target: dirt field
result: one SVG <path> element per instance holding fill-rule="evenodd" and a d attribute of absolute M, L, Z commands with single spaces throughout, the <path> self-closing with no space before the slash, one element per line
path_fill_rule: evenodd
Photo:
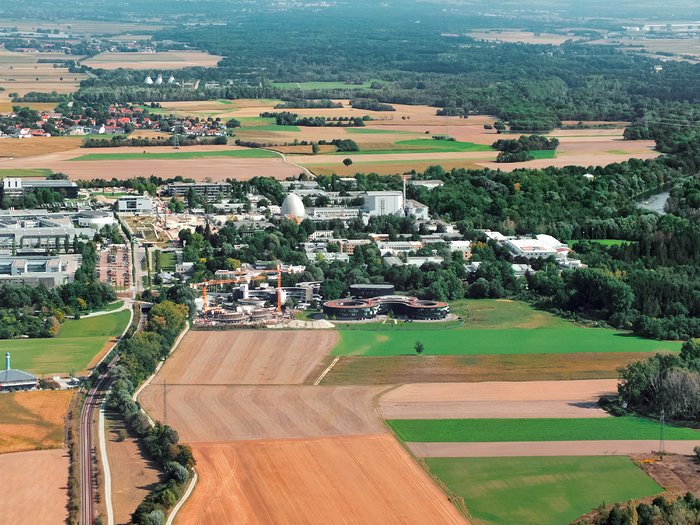
<path fill-rule="evenodd" d="M 119 431 L 125 428 L 120 418 L 111 419 L 108 413 L 106 422 L 107 452 L 109 460 L 112 484 L 112 499 L 115 521 L 116 525 L 127 524 L 131 522 L 130 516 L 139 504 L 151 490 L 154 484 L 159 483 L 159 472 L 158 467 L 143 459 L 138 442 L 135 438 L 128 436 L 123 441 L 119 440 Z"/>
<path fill-rule="evenodd" d="M 0 169 L 49 168 L 54 171 L 68 174 L 72 180 L 90 180 L 96 178 L 104 178 L 106 174 L 120 180 L 142 176 L 147 177 L 153 175 L 165 178 L 172 178 L 179 175 L 197 180 L 211 179 L 213 181 L 224 181 L 229 178 L 240 180 L 246 180 L 256 176 L 266 176 L 282 180 L 291 176 L 297 176 L 304 170 L 280 158 L 259 158 L 209 157 L 186 159 L 112 160 L 78 161 L 71 160 L 90 153 L 114 153 L 115 149 L 120 153 L 142 153 L 144 148 L 105 148 L 98 151 L 79 149 L 75 146 L 59 152 L 14 158 L 0 158 Z M 147 153 L 173 152 L 172 148 L 149 147 Z M 193 152 L 205 148 L 212 151 L 218 148 L 193 146 L 178 151 Z M 7 142 L 8 154 L 12 155 L 11 150 L 19 141 Z M 54 143 L 47 142 L 42 147 L 54 147 Z M 43 139 L 25 139 L 30 142 Z M 80 137 L 64 137 L 71 140 Z M 58 140 L 58 137 L 45 140 Z M 1 146 L 5 141 L 0 141 Z"/>
<path fill-rule="evenodd" d="M 115 69 L 122 68 L 126 69 L 145 70 L 154 69 L 163 70 L 182 69 L 190 67 L 216 67 L 222 57 L 198 51 L 166 51 L 153 53 L 135 53 L 105 52 L 83 61 L 82 64 L 97 69 Z"/>
<path fill-rule="evenodd" d="M 417 456 L 422 457 L 516 457 L 539 456 L 589 456 L 646 454 L 659 450 L 659 440 L 620 440 L 618 441 L 557 441 L 535 442 L 495 442 L 463 443 L 407 443 L 408 448 Z M 694 447 L 700 445 L 700 441 L 667 441 L 665 443 L 665 449 L 668 453 L 690 455 Z"/>
<path fill-rule="evenodd" d="M 371 524 L 422 525 L 430 523 L 450 524 L 467 523 L 453 505 L 426 474 L 389 435 L 309 440 L 241 442 L 237 443 L 196 445 L 194 449 L 201 481 L 191 500 L 186 503 L 176 522 L 180 525 L 220 523 L 271 524 Z"/>
<path fill-rule="evenodd" d="M 60 447 L 64 440 L 64 417 L 67 412 L 70 401 L 73 395 L 72 391 L 35 391 L 4 394 L 0 396 L 0 453 L 16 452 L 30 450 L 56 448 Z"/>
<path fill-rule="evenodd" d="M 532 32 L 526 31 L 481 31 L 477 32 L 472 32 L 467 35 L 475 39 L 496 42 L 524 43 L 529 44 L 545 44 L 558 46 L 569 40 L 580 40 L 581 38 L 574 35 L 565 35 L 545 33 L 536 34 Z"/>
<path fill-rule="evenodd" d="M 8 100 L 10 93 L 26 94 L 31 91 L 68 93 L 77 90 L 80 81 L 86 77 L 82 74 L 70 73 L 67 68 L 60 67 L 54 68 L 54 63 L 48 62 L 39 63 L 39 59 L 58 60 L 74 60 L 81 57 L 70 57 L 61 53 L 32 53 L 12 52 L 0 47 L 0 86 L 6 89 L 0 93 L 0 99 Z"/>
<path fill-rule="evenodd" d="M 589 380 L 582 381 L 499 382 L 469 383 L 429 383 L 404 385 L 387 393 L 380 398 L 379 406 L 383 419 L 428 419 L 481 418 L 600 417 L 608 417 L 607 413 L 597 406 L 598 399 L 603 395 L 617 393 L 617 380 Z"/>
<path fill-rule="evenodd" d="M 65 450 L 44 450 L 0 455 L 0 491 L 2 495 L 2 523 L 15 524 L 31 523 L 33 525 L 61 525 L 67 516 L 66 506 L 68 502 L 67 486 L 69 459 Z"/>
<path fill-rule="evenodd" d="M 644 471 L 671 494 L 677 496 L 681 496 L 689 492 L 693 493 L 696 497 L 700 497 L 700 476 L 697 475 L 700 470 L 697 460 L 694 456 L 680 455 L 672 455 L 664 456 L 663 461 L 658 461 L 658 456 L 640 455 L 633 455 L 632 458 Z"/>
<path fill-rule="evenodd" d="M 163 379 L 172 384 L 242 385 L 249 384 L 290 385 L 303 383 L 309 374 L 337 343 L 338 335 L 332 330 L 302 331 L 283 331 L 243 330 L 227 332 L 189 332 L 176 353 L 166 363 L 158 377 L 160 383 Z"/>
<path fill-rule="evenodd" d="M 244 386 L 214 386 L 198 385 L 174 386 L 167 382 L 167 422 L 178 430 L 181 437 L 188 443 L 237 440 L 294 438 L 376 433 L 386 431 L 373 405 L 373 398 L 385 389 L 381 387 Z M 153 418 L 163 420 L 163 386 L 161 378 L 157 378 L 140 396 L 141 401 Z"/>
<path fill-rule="evenodd" d="M 363 357 L 343 356 L 326 376 L 321 384 L 328 385 L 372 385 L 383 384 L 477 382 L 488 381 L 548 381 L 590 379 L 617 379 L 616 369 L 649 357 L 643 353 L 611 353 L 585 354 L 551 355 L 488 355 L 466 356 L 423 356 L 418 360 L 402 357 Z M 323 364 L 329 365 L 333 358 L 326 358 Z"/>

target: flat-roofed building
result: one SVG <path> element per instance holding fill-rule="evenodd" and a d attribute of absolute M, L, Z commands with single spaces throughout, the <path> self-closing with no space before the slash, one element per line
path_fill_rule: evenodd
<path fill-rule="evenodd" d="M 174 183 L 168 184 L 165 188 L 165 194 L 172 197 L 187 197 L 191 190 L 195 195 L 206 198 L 210 202 L 224 198 L 229 196 L 231 192 L 231 185 L 225 182 L 215 183 L 196 182 L 194 183 Z"/>
<path fill-rule="evenodd" d="M 130 213 L 139 214 L 143 213 L 147 214 L 151 212 L 153 208 L 153 204 L 151 199 L 143 196 L 122 196 L 117 201 L 117 210 L 122 213 Z"/>

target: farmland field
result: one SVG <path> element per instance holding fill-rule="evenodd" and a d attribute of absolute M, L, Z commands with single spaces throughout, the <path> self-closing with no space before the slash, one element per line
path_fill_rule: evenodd
<path fill-rule="evenodd" d="M 125 329 L 130 317 L 128 309 L 119 312 L 76 320 L 66 320 L 57 337 L 42 339 L 28 339 L 3 341 L 0 350 L 12 353 L 12 367 L 40 375 L 44 375 L 61 373 L 66 374 L 73 370 L 77 372 L 86 368 L 95 355 L 99 353 L 111 339 L 120 335 Z"/>
<path fill-rule="evenodd" d="M 466 507 L 479 525 L 559 525 L 570 522 L 604 503 L 640 498 L 661 493 L 662 489 L 627 457 L 544 457 L 524 458 L 433 458 L 425 460 L 431 472 L 445 484 L 450 492 L 464 499 Z"/>
<path fill-rule="evenodd" d="M 162 70 L 182 69 L 192 67 L 216 67 L 222 57 L 198 51 L 167 51 L 152 53 L 140 53 L 130 52 L 126 53 L 114 52 L 104 52 L 83 61 L 84 65 L 98 69 L 115 69 L 122 68 L 126 69 L 147 70 L 151 69 Z"/>
<path fill-rule="evenodd" d="M 67 412 L 70 401 L 73 395 L 73 391 L 34 391 L 28 392 L 11 393 L 0 396 L 0 454 L 39 449 L 60 448 L 64 440 L 64 417 Z"/>
<path fill-rule="evenodd" d="M 591 379 L 617 379 L 617 369 L 648 357 L 646 353 L 610 353 L 472 355 L 444 355 L 422 356 L 418 359 L 408 359 L 404 356 L 342 356 L 320 384 L 327 385 L 360 385 L 445 382 L 516 381 L 549 381 Z M 328 357 L 326 367 L 334 359 Z"/>
<path fill-rule="evenodd" d="M 388 420 L 389 424 L 402 440 L 409 442 L 503 442 L 613 440 L 651 440 L 659 438 L 660 430 L 658 422 L 643 418 L 631 416 L 624 417 L 592 418 L 539 418 L 517 419 L 474 419 Z M 700 431 L 688 428 L 666 425 L 665 435 L 668 440 L 700 440 Z"/>
<path fill-rule="evenodd" d="M 434 330 L 444 328 L 445 323 L 404 323 L 396 325 L 384 325 L 380 323 L 339 325 L 340 341 L 331 354 L 339 356 L 390 356 L 415 355 L 413 348 L 416 341 L 422 341 L 425 346 L 424 355 L 545 354 L 676 351 L 680 350 L 680 343 L 643 339 L 629 334 L 601 328 L 584 328 L 544 312 L 536 311 L 525 303 L 509 301 L 485 300 L 458 301 L 452 305 L 452 312 L 464 319 L 464 325 L 443 330 L 439 339 L 434 338 Z"/>
<path fill-rule="evenodd" d="M 0 53 L 0 86 L 5 89 L 0 95 L 0 99 L 9 100 L 9 93 L 16 93 L 20 95 L 35 91 L 40 92 L 48 92 L 69 93 L 77 90 L 80 81 L 87 77 L 82 73 L 72 73 L 65 67 L 54 67 L 54 62 L 59 65 L 68 59 L 64 53 L 29 53 L 15 52 L 2 49 Z M 71 57 L 73 61 L 81 57 Z"/>
<path fill-rule="evenodd" d="M 69 460 L 66 450 L 58 449 L 56 450 L 43 450 L 6 454 L 0 454 L 0 471 L 3 475 L 0 479 L 0 488 L 3 494 L 3 511 L 2 519 L 3 523 L 13 524 L 30 523 L 34 525 L 57 525 L 65 522 L 67 515 L 66 507 L 68 503 L 67 483 Z"/>
<path fill-rule="evenodd" d="M 15 178 L 45 178 L 53 172 L 49 169 L 0 169 L 0 178 L 10 177 Z"/>
<path fill-rule="evenodd" d="M 272 84 L 273 88 L 284 89 L 319 90 L 324 89 L 369 89 L 372 83 L 378 81 L 367 81 L 360 84 L 353 84 L 342 82 L 335 82 L 331 81 L 327 82 L 319 81 L 321 82 L 303 82 L 299 83 L 291 82 L 273 82 Z"/>
<path fill-rule="evenodd" d="M 276 153 L 265 150 L 253 149 L 231 149 L 229 150 L 195 151 L 159 152 L 155 153 L 148 152 L 142 153 L 94 153 L 83 155 L 69 160 L 76 161 L 110 161 L 133 160 L 151 160 L 158 159 L 163 160 L 174 159 L 195 159 L 211 157 L 255 158 L 275 158 L 280 156 Z"/>

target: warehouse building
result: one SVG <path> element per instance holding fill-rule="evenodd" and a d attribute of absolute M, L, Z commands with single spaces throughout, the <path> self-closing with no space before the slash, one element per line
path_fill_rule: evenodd
<path fill-rule="evenodd" d="M 32 390 L 38 386 L 38 381 L 37 377 L 29 373 L 23 371 L 12 369 L 10 365 L 10 354 L 8 351 L 5 355 L 6 359 L 6 365 L 4 370 L 0 371 L 0 391 Z"/>

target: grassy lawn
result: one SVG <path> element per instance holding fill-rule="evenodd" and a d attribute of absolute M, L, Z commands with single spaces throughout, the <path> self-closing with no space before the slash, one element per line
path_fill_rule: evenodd
<path fill-rule="evenodd" d="M 367 149 L 356 152 L 337 152 L 338 155 L 354 155 L 412 153 L 440 153 L 451 152 L 455 153 L 462 152 L 494 152 L 491 146 L 466 142 L 429 139 L 414 139 L 412 140 L 403 140 L 395 142 L 396 148 L 385 150 L 373 150 Z"/>
<path fill-rule="evenodd" d="M 76 161 L 90 161 L 151 160 L 162 159 L 166 160 L 175 159 L 196 159 L 210 157 L 258 158 L 276 158 L 280 156 L 279 154 L 265 150 L 255 149 L 247 149 L 243 150 L 224 150 L 202 151 L 179 151 L 159 153 L 119 153 L 101 154 L 99 153 L 83 155 L 69 160 Z"/>
<path fill-rule="evenodd" d="M 553 159 L 557 158 L 557 150 L 536 150 L 528 152 L 535 160 L 546 159 Z"/>
<path fill-rule="evenodd" d="M 0 178 L 7 178 L 5 177 L 14 178 L 27 178 L 31 177 L 38 178 L 44 178 L 52 174 L 54 172 L 50 169 L 24 169 L 19 168 L 15 169 L 0 169 Z"/>
<path fill-rule="evenodd" d="M 255 131 L 274 132 L 301 132 L 301 128 L 297 126 L 287 125 L 269 124 L 265 125 L 245 126 L 242 130 L 251 132 Z"/>
<path fill-rule="evenodd" d="M 680 351 L 680 343 L 650 340 L 603 328 L 584 328 L 545 312 L 537 311 L 525 303 L 514 301 L 484 300 L 480 301 L 464 300 L 451 304 L 451 312 L 464 318 L 464 323 L 399 323 L 395 325 L 377 323 L 344 325 L 340 330 L 340 341 L 333 351 L 334 355 L 394 356 L 414 354 L 414 344 L 418 339 L 425 344 L 424 355 L 549 354 L 631 352 Z M 436 327 L 442 329 L 439 339 L 433 335 Z"/>
<path fill-rule="evenodd" d="M 632 416 L 623 417 L 594 418 L 470 419 L 401 420 L 388 420 L 389 424 L 404 442 L 505 442 L 528 441 L 574 441 L 607 440 L 654 440 L 660 438 L 660 427 L 658 422 L 649 419 Z M 667 425 L 665 429 L 665 438 L 671 440 L 700 440 L 700 431 L 688 428 Z"/>
<path fill-rule="evenodd" d="M 79 371 L 85 369 L 89 362 L 103 348 L 110 338 L 120 335 L 126 327 L 130 317 L 130 312 L 126 310 L 110 314 L 76 320 L 68 320 L 64 323 L 58 336 L 46 339 L 29 339 L 0 341 L 0 351 L 12 353 L 12 367 L 39 375 L 48 374 L 67 374 L 72 370 Z"/>
<path fill-rule="evenodd" d="M 615 239 L 593 239 L 587 240 L 583 240 L 569 240 L 565 241 L 567 245 L 572 246 L 578 242 L 587 242 L 599 244 L 607 247 L 618 246 L 635 243 L 638 241 L 631 241 Z"/>
<path fill-rule="evenodd" d="M 123 300 L 119 300 L 109 304 L 100 310 L 101 311 L 113 311 L 117 310 L 123 306 L 124 305 L 124 301 Z"/>
<path fill-rule="evenodd" d="M 627 457 L 607 456 L 603 457 L 534 457 L 512 458 L 433 458 L 425 460 L 429 468 L 447 487 L 450 491 L 463 499 L 469 512 L 482 525 L 558 525 L 569 523 L 603 503 L 621 502 L 661 493 L 662 489 Z"/>
<path fill-rule="evenodd" d="M 401 134 L 411 134 L 415 135 L 418 133 L 409 131 L 401 130 L 386 130 L 373 128 L 361 127 L 349 127 L 345 128 L 347 133 L 354 134 L 388 134 L 392 135 Z"/>
<path fill-rule="evenodd" d="M 176 261 L 176 257 L 174 253 L 170 252 L 165 252 L 159 251 L 158 254 L 159 259 L 160 267 L 162 271 L 171 272 L 175 272 Z"/>

